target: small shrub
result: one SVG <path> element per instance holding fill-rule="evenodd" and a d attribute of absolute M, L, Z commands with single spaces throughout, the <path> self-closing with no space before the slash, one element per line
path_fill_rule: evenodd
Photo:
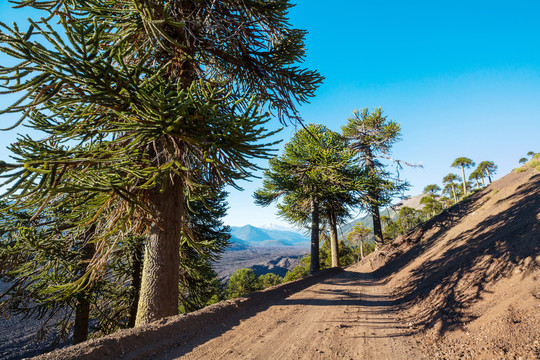
<path fill-rule="evenodd" d="M 540 165 L 538 165 L 535 169 L 540 172 Z"/>
<path fill-rule="evenodd" d="M 263 275 L 259 276 L 259 282 L 263 288 L 266 288 L 277 285 L 282 283 L 283 279 L 279 276 L 276 274 L 272 273 L 268 273 Z"/>
<path fill-rule="evenodd" d="M 493 196 L 497 194 L 498 192 L 498 190 L 497 189 L 493 189 L 491 192 L 491 196 Z"/>
<path fill-rule="evenodd" d="M 304 277 L 308 275 L 309 273 L 309 267 L 307 270 L 304 266 L 300 265 L 298 265 L 295 267 L 284 276 L 283 283 L 284 283 L 296 280 Z"/>
<path fill-rule="evenodd" d="M 518 174 L 527 170 L 526 169 L 525 167 L 520 167 L 515 169 L 514 168 L 514 172 Z"/>
<path fill-rule="evenodd" d="M 249 268 L 250 269 L 240 269 L 234 272 L 228 282 L 226 290 L 226 297 L 230 299 L 241 296 L 246 295 L 254 291 L 261 290 L 261 286 L 256 275 L 253 270 Z"/>
<path fill-rule="evenodd" d="M 530 161 L 526 164 L 531 168 L 535 168 L 540 165 L 540 158 L 539 160 L 535 159 L 534 159 Z"/>

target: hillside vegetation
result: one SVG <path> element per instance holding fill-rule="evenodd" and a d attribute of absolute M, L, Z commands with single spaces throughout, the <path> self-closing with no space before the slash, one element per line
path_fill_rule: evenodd
<path fill-rule="evenodd" d="M 403 313 L 403 317 L 422 338 L 421 345 L 433 356 L 449 356 L 473 358 L 538 358 L 540 354 L 540 224 L 540 173 L 528 167 L 518 174 L 513 172 L 395 240 L 374 257 L 383 264 L 375 270 L 376 276 L 385 279 L 393 290 L 395 302 Z"/>

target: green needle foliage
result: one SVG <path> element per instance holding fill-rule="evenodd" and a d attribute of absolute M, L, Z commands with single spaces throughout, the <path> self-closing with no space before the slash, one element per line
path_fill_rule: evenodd
<path fill-rule="evenodd" d="M 322 79 L 318 73 L 298 67 L 304 55 L 304 31 L 291 28 L 286 15 L 292 5 L 286 0 L 263 2 L 248 0 L 188 1 L 120 0 L 26 0 L 17 4 L 42 10 L 44 16 L 38 21 L 31 20 L 27 31 L 1 24 L 0 50 L 18 61 L 14 66 L 0 67 L 0 94 L 16 94 L 19 99 L 0 113 L 20 116 L 5 126 L 12 128 L 22 123 L 41 132 L 43 138 L 20 137 L 9 149 L 15 154 L 13 163 L 1 163 L 0 173 L 9 187 L 3 197 L 6 201 L 5 211 L 27 211 L 40 230 L 31 236 L 24 236 L 25 241 L 52 242 L 51 231 L 62 237 L 74 237 L 93 226 L 92 238 L 95 248 L 92 257 L 84 260 L 85 270 L 78 280 L 61 286 L 66 296 L 76 293 L 103 279 L 110 256 L 127 235 L 145 237 L 144 262 L 136 323 L 143 324 L 178 312 L 181 251 L 181 238 L 196 243 L 195 233 L 190 230 L 185 207 L 186 202 L 201 192 L 246 178 L 257 168 L 253 160 L 270 156 L 268 136 L 274 134 L 263 128 L 271 111 L 282 121 L 298 118 L 296 106 L 311 97 Z M 46 226 L 54 209 L 66 209 L 61 218 L 62 228 Z"/>
<path fill-rule="evenodd" d="M 319 221 L 320 214 L 327 219 L 333 229 L 339 220 L 347 216 L 349 208 L 358 204 L 365 191 L 365 180 L 364 175 L 360 168 L 355 165 L 354 152 L 347 147 L 347 143 L 343 137 L 321 125 L 309 124 L 303 129 L 299 130 L 285 146 L 282 156 L 270 159 L 269 164 L 269 170 L 264 173 L 263 187 L 257 190 L 254 195 L 256 204 L 266 206 L 282 197 L 282 202 L 278 204 L 279 214 L 289 221 L 305 227 L 311 222 L 311 273 L 319 271 Z M 331 240 L 336 242 L 332 246 L 333 266 L 339 266 L 336 262 L 338 254 L 337 229 Z"/>
<path fill-rule="evenodd" d="M 434 195 L 432 196 L 438 195 L 438 194 L 441 190 L 441 189 L 438 185 L 434 184 L 429 184 L 431 185 L 428 185 L 424 188 L 423 193 L 425 194 Z"/>

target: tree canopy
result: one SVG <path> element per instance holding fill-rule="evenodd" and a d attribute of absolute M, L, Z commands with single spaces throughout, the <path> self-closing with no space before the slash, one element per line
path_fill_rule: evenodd
<path fill-rule="evenodd" d="M 273 111 L 281 121 L 298 118 L 296 106 L 311 97 L 322 79 L 318 73 L 298 66 L 304 55 L 304 31 L 291 28 L 286 15 L 292 5 L 286 0 L 268 4 L 250 0 L 188 1 L 122 1 L 108 2 L 51 0 L 22 2 L 20 6 L 40 9 L 44 15 L 39 21 L 31 21 L 28 31 L 2 25 L 0 50 L 18 61 L 15 65 L 0 68 L 1 93 L 18 94 L 18 99 L 0 114 L 23 114 L 11 127 L 23 123 L 45 135 L 39 141 L 23 134 L 9 148 L 15 155 L 14 163 L 2 163 L 0 172 L 9 187 L 4 196 L 8 210 L 32 209 L 31 221 L 49 232 L 78 234 L 95 224 L 91 241 L 97 245 L 84 274 L 71 289 L 81 288 L 87 281 L 97 281 L 104 273 L 104 266 L 116 243 L 127 234 L 146 236 L 141 292 L 136 323 L 146 323 L 178 312 L 178 290 L 181 240 L 194 236 L 187 223 L 185 205 L 207 188 L 234 185 L 257 168 L 253 159 L 269 157 L 272 144 L 266 140 L 272 133 L 262 128 Z M 50 222 L 50 213 L 55 209 L 69 209 L 62 215 L 61 228 Z"/>
<path fill-rule="evenodd" d="M 264 172 L 263 186 L 255 192 L 254 197 L 258 205 L 266 206 L 282 198 L 282 202 L 278 204 L 279 214 L 289 221 L 305 226 L 311 221 L 311 273 L 319 270 L 319 217 L 321 210 L 327 218 L 332 216 L 334 220 L 329 222 L 336 223 L 336 218 L 345 216 L 347 208 L 358 203 L 365 186 L 360 167 L 355 166 L 354 152 L 349 149 L 345 140 L 340 134 L 333 132 L 321 125 L 308 124 L 305 128 L 299 130 L 285 146 L 282 156 L 269 160 L 269 170 Z M 337 247 L 332 246 L 332 251 L 337 255 Z M 333 237 L 337 243 L 337 236 Z"/>

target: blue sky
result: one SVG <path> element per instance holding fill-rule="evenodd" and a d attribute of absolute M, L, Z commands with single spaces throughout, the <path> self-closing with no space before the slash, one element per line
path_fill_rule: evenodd
<path fill-rule="evenodd" d="M 424 165 L 423 169 L 406 169 L 400 174 L 414 185 L 408 193 L 414 195 L 420 193 L 424 186 L 434 183 L 441 184 L 442 176 L 459 170 L 450 168 L 451 161 L 460 156 L 467 156 L 475 161 L 492 160 L 500 167 L 496 179 L 518 166 L 518 160 L 529 151 L 540 152 L 540 40 L 540 1 L 458 1 L 446 2 L 424 1 L 366 1 L 336 0 L 332 1 L 302 0 L 291 11 L 291 25 L 307 30 L 305 67 L 318 70 L 326 78 L 313 99 L 299 108 L 306 123 L 320 123 L 338 131 L 355 109 L 382 107 L 386 114 L 402 125 L 402 141 L 395 145 L 393 155 L 397 158 Z M 242 192 L 230 188 L 228 224 L 233 225 L 277 223 L 285 225 L 284 221 L 276 217 L 274 207 L 263 208 L 253 205 L 252 192 L 262 184 L 259 178 L 249 183 L 240 183 L 246 189 Z M 2 1 L 0 5 L 0 21 L 9 22 L 20 17 Z M 4 147 L 13 140 L 15 132 L 0 133 L 0 159 L 6 159 Z M 286 140 L 294 133 L 294 127 L 287 127 L 279 135 Z M 0 54 L 0 64 L 5 64 L 6 56 Z M 0 96 L 0 107 L 8 102 Z M 270 127 L 280 126 L 274 121 Z"/>

